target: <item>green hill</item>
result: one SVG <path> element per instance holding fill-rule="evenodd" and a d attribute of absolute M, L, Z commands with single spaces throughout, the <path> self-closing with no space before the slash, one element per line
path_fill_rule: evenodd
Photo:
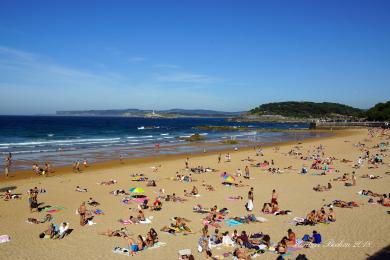
<path fill-rule="evenodd" d="M 338 115 L 349 117 L 364 117 L 364 111 L 360 109 L 349 106 L 342 104 L 326 102 L 319 103 L 311 102 L 303 102 L 289 101 L 287 102 L 283 102 L 269 103 L 261 105 L 249 111 L 249 114 L 254 115 L 279 115 L 287 117 L 302 118 L 312 118 L 335 117 Z"/>
<path fill-rule="evenodd" d="M 390 121 L 390 101 L 385 102 L 387 103 L 379 103 L 375 105 L 375 106 L 371 108 L 366 112 L 367 120 L 370 121 Z"/>

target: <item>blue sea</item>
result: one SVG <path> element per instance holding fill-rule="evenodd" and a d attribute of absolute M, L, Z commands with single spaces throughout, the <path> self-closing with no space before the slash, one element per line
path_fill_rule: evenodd
<path fill-rule="evenodd" d="M 86 160 L 90 162 L 107 160 L 118 158 L 120 154 L 125 158 L 149 156 L 156 154 L 155 144 L 160 144 L 159 154 L 167 154 L 186 153 L 203 151 L 202 145 L 187 145 L 188 143 L 180 139 L 198 133 L 206 138 L 207 150 L 228 148 L 226 145 L 215 146 L 209 144 L 220 144 L 223 139 L 234 139 L 248 142 L 242 143 L 263 143 L 278 142 L 288 140 L 297 140 L 318 135 L 311 133 L 259 132 L 255 132 L 256 128 L 271 129 L 307 129 L 309 125 L 302 123 L 259 123 L 230 122 L 222 118 L 193 118 L 161 119 L 114 117 L 70 117 L 48 116 L 0 116 L 0 153 L 4 156 L 10 152 L 13 156 L 13 170 L 30 169 L 33 162 L 42 163 L 48 160 L 53 166 L 68 165 L 77 160 Z M 246 126 L 254 129 L 253 131 L 200 131 L 193 128 L 202 125 L 219 126 Z"/>

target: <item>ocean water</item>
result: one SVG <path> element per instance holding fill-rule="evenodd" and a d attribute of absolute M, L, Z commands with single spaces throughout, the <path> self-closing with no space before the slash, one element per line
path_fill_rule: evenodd
<path fill-rule="evenodd" d="M 125 158 L 152 155 L 156 153 L 155 144 L 160 144 L 159 153 L 168 154 L 194 152 L 204 149 L 198 145 L 182 145 L 187 143 L 177 137 L 188 137 L 196 132 L 206 137 L 206 143 L 220 143 L 224 139 L 232 139 L 263 143 L 312 137 L 311 133 L 294 133 L 243 131 L 200 131 L 193 128 L 197 126 L 208 125 L 247 126 L 253 128 L 276 129 L 303 129 L 308 128 L 308 124 L 274 123 L 242 123 L 232 122 L 219 118 L 194 118 L 160 119 L 112 117 L 67 117 L 45 116 L 0 116 L 0 154 L 5 155 L 11 152 L 14 160 L 13 169 L 29 169 L 32 163 L 42 163 L 49 160 L 54 166 L 71 164 L 73 161 L 86 159 L 90 162 L 118 158 L 120 154 Z M 214 147 L 206 149 L 218 149 Z"/>

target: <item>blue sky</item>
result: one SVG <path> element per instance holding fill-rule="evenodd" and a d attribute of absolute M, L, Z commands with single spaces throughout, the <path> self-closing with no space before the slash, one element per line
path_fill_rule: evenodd
<path fill-rule="evenodd" d="M 0 114 L 20 114 L 53 113 L 58 110 L 129 108 L 152 109 L 185 108 L 199 108 L 232 111 L 246 110 L 267 102 L 297 100 L 340 102 L 362 108 L 367 108 L 378 102 L 390 99 L 390 1 L 367 0 L 335 1 L 232 1 L 228 0 L 162 1 L 32 1 L 4 0 L 0 2 Z"/>

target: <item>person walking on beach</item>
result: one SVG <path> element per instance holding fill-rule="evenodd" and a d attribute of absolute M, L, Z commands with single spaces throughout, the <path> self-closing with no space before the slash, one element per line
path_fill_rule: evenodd
<path fill-rule="evenodd" d="M 78 211 L 78 212 L 80 216 L 80 225 L 83 226 L 86 224 L 86 211 L 87 211 L 86 209 L 85 202 L 82 202 L 82 203 L 79 208 Z"/>
<path fill-rule="evenodd" d="M 10 176 L 9 175 L 9 172 L 11 164 L 11 161 L 12 155 L 10 154 L 5 157 L 4 172 L 6 177 Z"/>
<path fill-rule="evenodd" d="M 356 186 L 356 181 L 357 179 L 354 170 L 352 173 L 352 186 Z"/>
<path fill-rule="evenodd" d="M 88 167 L 88 163 L 86 159 L 83 161 L 83 165 L 85 169 L 86 168 Z"/>
<path fill-rule="evenodd" d="M 187 157 L 185 161 L 185 168 L 188 169 L 189 167 L 189 158 Z"/>
<path fill-rule="evenodd" d="M 119 155 L 119 158 L 120 164 L 123 164 L 123 156 L 121 155 Z"/>
<path fill-rule="evenodd" d="M 80 161 L 77 161 L 76 164 L 76 170 L 79 174 L 81 172 L 80 165 Z"/>
<path fill-rule="evenodd" d="M 247 211 L 252 211 L 254 209 L 253 198 L 254 200 L 253 187 L 251 187 L 249 192 L 248 193 L 248 201 L 245 206 Z"/>
<path fill-rule="evenodd" d="M 221 154 L 219 154 L 218 157 L 218 165 L 221 161 Z"/>

